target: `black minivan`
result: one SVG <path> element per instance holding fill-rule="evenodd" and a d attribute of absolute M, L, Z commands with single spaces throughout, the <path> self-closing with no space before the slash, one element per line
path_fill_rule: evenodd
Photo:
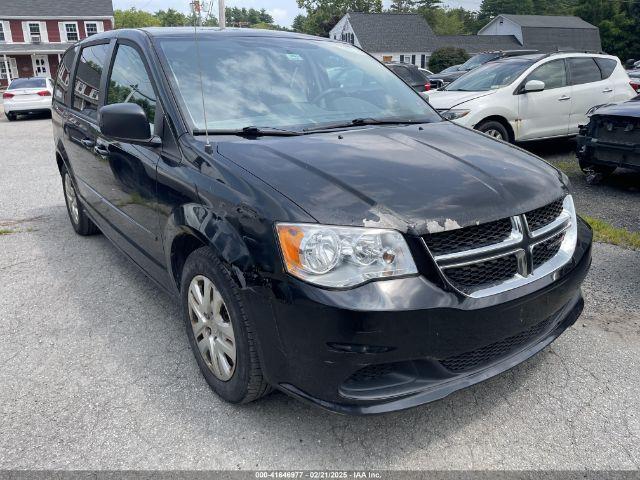
<path fill-rule="evenodd" d="M 591 229 L 576 215 L 566 176 L 543 161 L 519 149 L 442 119 L 419 95 L 382 64 L 352 45 L 303 35 L 269 31 L 203 29 L 175 28 L 113 31 L 92 36 L 67 50 L 59 66 L 53 104 L 55 150 L 71 224 L 80 236 L 102 232 L 154 281 L 181 302 L 188 338 L 203 375 L 215 392 L 229 402 L 242 403 L 257 399 L 274 388 L 332 411 L 365 414 L 401 409 L 432 401 L 509 369 L 544 348 L 575 322 L 583 307 L 581 284 L 591 263 Z"/>

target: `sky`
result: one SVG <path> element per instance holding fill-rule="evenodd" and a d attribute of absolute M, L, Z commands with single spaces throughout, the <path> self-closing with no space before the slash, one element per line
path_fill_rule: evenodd
<path fill-rule="evenodd" d="M 297 7 L 296 0 L 226 0 L 226 5 L 260 9 L 265 8 L 274 18 L 275 22 L 281 25 L 289 27 L 297 14 L 302 12 Z M 154 12 L 161 9 L 173 8 L 188 13 L 190 0 L 113 0 L 114 9 L 127 9 L 131 7 Z M 446 0 L 442 3 L 452 7 L 457 7 L 461 6 L 473 10 L 478 8 L 481 0 Z M 217 12 L 217 0 L 214 0 L 215 4 L 212 11 Z M 383 0 L 385 7 L 388 7 L 390 0 Z"/>

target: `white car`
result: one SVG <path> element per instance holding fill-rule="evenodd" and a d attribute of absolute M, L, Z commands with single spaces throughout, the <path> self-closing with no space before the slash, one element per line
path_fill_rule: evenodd
<path fill-rule="evenodd" d="M 3 94 L 3 106 L 5 114 L 10 121 L 14 121 L 18 114 L 24 114 L 37 113 L 47 111 L 51 111 L 52 104 L 53 84 L 51 78 L 34 77 L 32 78 L 19 78 L 12 80 L 7 89 Z"/>
<path fill-rule="evenodd" d="M 428 101 L 445 118 L 503 140 L 513 142 L 577 135 L 579 130 L 578 126 L 588 123 L 588 111 L 596 106 L 628 100 L 638 95 L 631 86 L 628 75 L 617 57 L 595 54 L 558 53 L 527 55 L 502 59 L 481 66 L 456 80 L 441 90 L 428 92 Z"/>

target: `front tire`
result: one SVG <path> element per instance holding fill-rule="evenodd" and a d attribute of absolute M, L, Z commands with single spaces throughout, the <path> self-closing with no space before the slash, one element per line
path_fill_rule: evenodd
<path fill-rule="evenodd" d="M 98 228 L 88 216 L 77 194 L 74 182 L 66 167 L 63 167 L 61 173 L 66 206 L 70 221 L 76 233 L 82 236 L 86 236 L 93 235 L 99 232 Z"/>
<path fill-rule="evenodd" d="M 616 170 L 617 166 L 603 165 L 599 165 L 590 163 L 586 160 L 580 159 L 578 164 L 585 175 L 586 180 L 588 184 L 593 185 L 599 184 L 604 179 L 610 175 Z"/>
<path fill-rule="evenodd" d="M 492 137 L 506 142 L 510 142 L 510 136 L 505 126 L 501 123 L 497 121 L 490 120 L 482 122 L 476 126 L 476 130 L 477 130 L 487 135 Z"/>
<path fill-rule="evenodd" d="M 257 339 L 241 301 L 239 291 L 210 248 L 202 247 L 189 256 L 184 267 L 181 282 L 181 301 L 184 321 L 190 345 L 202 374 L 209 385 L 216 394 L 226 401 L 239 404 L 251 402 L 269 393 L 271 389 L 263 376 L 257 349 Z"/>
<path fill-rule="evenodd" d="M 16 114 L 12 113 L 5 113 L 6 116 L 9 121 L 15 121 L 16 119 Z"/>

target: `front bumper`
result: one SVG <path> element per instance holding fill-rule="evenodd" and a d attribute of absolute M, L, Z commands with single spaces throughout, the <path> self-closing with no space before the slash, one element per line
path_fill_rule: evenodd
<path fill-rule="evenodd" d="M 253 318 L 262 318 L 257 326 L 264 372 L 268 380 L 283 391 L 331 411 L 353 414 L 374 414 L 403 409 L 430 402 L 507 370 L 535 354 L 555 339 L 579 317 L 583 307 L 580 287 L 591 263 L 591 230 L 580 220 L 578 231 L 578 244 L 572 260 L 554 274 L 520 288 L 489 297 L 476 299 L 443 289 L 423 277 L 417 277 L 370 283 L 348 291 L 333 291 L 320 289 L 293 280 L 274 286 L 275 297 L 265 306 L 255 298 L 246 300 Z M 270 319 L 265 318 L 264 310 L 271 311 Z"/>
<path fill-rule="evenodd" d="M 580 160 L 587 164 L 622 167 L 640 170 L 640 141 L 637 134 L 634 138 L 630 135 L 626 142 L 620 143 L 602 141 L 589 135 L 584 128 L 577 137 L 577 155 Z M 635 142 L 629 141 L 635 138 Z"/>

